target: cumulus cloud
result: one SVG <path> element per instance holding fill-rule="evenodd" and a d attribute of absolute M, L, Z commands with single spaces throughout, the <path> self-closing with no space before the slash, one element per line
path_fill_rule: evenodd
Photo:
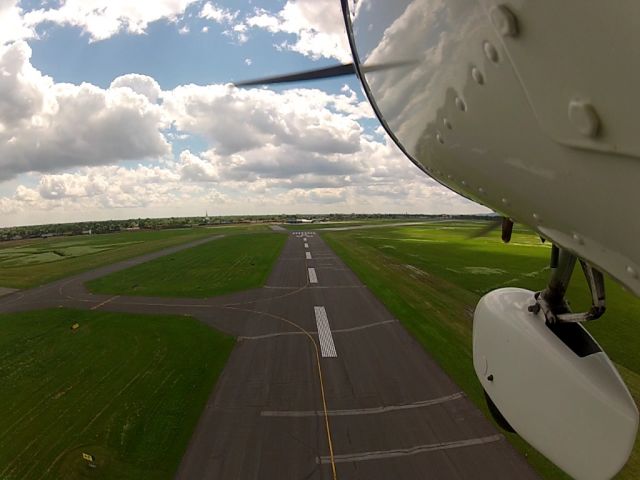
<path fill-rule="evenodd" d="M 27 192 L 33 206 L 38 205 L 42 208 L 52 208 L 62 205 L 77 206 L 129 207 L 151 205 L 165 202 L 181 190 L 180 177 L 176 172 L 164 167 L 139 165 L 133 168 L 127 168 L 116 166 L 94 167 L 84 168 L 73 173 L 49 174 L 41 176 L 37 187 Z"/>
<path fill-rule="evenodd" d="M 273 33 L 281 33 L 290 34 L 296 37 L 294 41 L 287 40 L 277 45 L 280 48 L 297 52 L 314 59 L 327 58 L 333 58 L 343 62 L 351 61 L 351 56 L 347 37 L 340 9 L 340 3 L 332 0 L 288 0 L 281 10 L 274 12 L 258 8 L 245 22 L 249 27 L 264 29 Z"/>
<path fill-rule="evenodd" d="M 128 87 L 101 89 L 90 84 L 57 84 L 32 67 L 29 61 L 32 52 L 26 42 L 20 41 L 0 48 L 0 180 L 5 180 L 23 172 L 34 171 L 48 172 L 72 166 L 104 164 L 131 159 L 158 158 L 170 153 L 170 147 L 160 130 L 164 121 L 160 107 L 151 103 L 148 97 L 133 90 L 131 84 L 140 92 L 143 84 L 150 88 L 151 82 L 130 78 L 122 78 L 122 83 L 129 83 Z M 153 90 L 147 87 L 145 95 L 153 95 Z"/>
<path fill-rule="evenodd" d="M 135 74 L 126 74 L 115 79 L 110 85 L 110 89 L 121 88 L 128 88 L 136 93 L 144 96 L 152 103 L 156 103 L 161 93 L 161 89 L 158 83 L 151 77 L 145 75 Z"/>
<path fill-rule="evenodd" d="M 188 150 L 184 150 L 179 157 L 179 169 L 182 179 L 189 182 L 214 182 L 220 180 L 217 165 L 208 159 L 193 154 Z"/>
<path fill-rule="evenodd" d="M 52 8 L 43 8 L 26 12 L 21 23 L 28 28 L 34 28 L 38 25 L 49 22 L 60 25 L 68 25 L 80 28 L 89 35 L 92 41 L 104 40 L 122 31 L 133 34 L 143 34 L 150 23 L 163 19 L 174 21 L 180 18 L 189 6 L 199 0 L 111 0 L 107 3 L 103 0 L 67 0 Z"/>
<path fill-rule="evenodd" d="M 264 89 L 238 89 L 222 85 L 199 86 L 188 85 L 179 87 L 163 95 L 163 105 L 179 130 L 196 133 L 206 138 L 215 145 L 218 152 L 225 155 L 250 150 L 267 145 L 281 146 L 295 144 L 301 151 L 311 151 L 319 154 L 342 153 L 352 153 L 357 150 L 362 128 L 356 120 L 371 115 L 370 110 L 363 106 L 354 95 L 331 95 L 317 89 L 293 89 L 279 93 Z"/>
<path fill-rule="evenodd" d="M 22 39 L 26 39 L 34 36 L 34 32 L 32 28 L 27 27 L 24 23 L 22 17 L 23 12 L 19 5 L 19 0 L 0 0 L 0 24 L 3 28 L 0 28 L 0 45 L 13 41 Z"/>

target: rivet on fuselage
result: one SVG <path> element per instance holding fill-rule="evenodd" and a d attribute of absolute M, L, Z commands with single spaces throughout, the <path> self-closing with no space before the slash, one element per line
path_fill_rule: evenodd
<path fill-rule="evenodd" d="M 594 107 L 590 103 L 574 100 L 569 103 L 568 115 L 570 120 L 576 128 L 578 132 L 587 137 L 594 137 L 598 135 L 600 128 L 600 119 Z"/>
<path fill-rule="evenodd" d="M 459 110 L 465 112 L 467 108 L 465 103 L 460 97 L 456 97 L 455 102 L 456 105 Z"/>
<path fill-rule="evenodd" d="M 573 240 L 580 245 L 583 245 L 584 243 L 584 241 L 582 237 L 576 233 L 574 233 L 573 236 Z"/>
<path fill-rule="evenodd" d="M 638 278 L 638 274 L 636 270 L 632 267 L 631 266 L 627 266 L 626 269 L 627 273 L 633 278 Z"/>
<path fill-rule="evenodd" d="M 499 61 L 499 57 L 498 52 L 494 46 L 486 40 L 483 45 L 483 49 L 485 54 L 488 59 L 494 63 L 496 63 Z"/>
<path fill-rule="evenodd" d="M 453 128 L 452 125 L 447 118 L 444 118 L 443 121 L 444 126 L 448 129 L 451 130 Z"/>
<path fill-rule="evenodd" d="M 473 79 L 477 84 L 482 85 L 484 84 L 484 77 L 483 75 L 477 67 L 472 67 L 471 74 L 471 75 Z"/>
<path fill-rule="evenodd" d="M 498 6 L 494 6 L 491 10 L 490 15 L 493 23 L 498 32 L 503 36 L 517 37 L 518 33 L 518 22 L 516 17 L 510 9 L 502 4 Z"/>

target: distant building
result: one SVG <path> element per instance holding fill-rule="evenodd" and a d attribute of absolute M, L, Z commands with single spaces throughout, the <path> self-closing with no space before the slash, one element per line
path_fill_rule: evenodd
<path fill-rule="evenodd" d="M 291 224 L 296 224 L 313 223 L 314 221 L 313 219 L 295 218 L 288 218 L 286 221 L 286 223 Z"/>

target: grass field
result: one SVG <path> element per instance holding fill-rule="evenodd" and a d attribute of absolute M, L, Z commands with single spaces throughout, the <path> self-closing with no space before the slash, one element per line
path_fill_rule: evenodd
<path fill-rule="evenodd" d="M 256 231 L 266 231 L 267 227 L 263 225 L 230 226 L 152 231 L 133 231 L 87 236 L 60 237 L 45 239 L 33 239 L 0 243 L 0 287 L 26 288 L 44 284 L 54 280 L 100 266 L 122 260 L 207 236 L 222 233 L 229 234 Z"/>
<path fill-rule="evenodd" d="M 87 285 L 92 292 L 101 293 L 148 296 L 177 296 L 202 298 L 261 286 L 265 282 L 274 262 L 286 240 L 286 235 L 275 233 L 257 233 L 224 237 L 214 241 L 170 255 L 91 281 Z"/>
<path fill-rule="evenodd" d="M 493 289 L 508 286 L 518 286 L 535 290 L 543 289 L 548 276 L 549 244 L 542 244 L 537 236 L 525 230 L 515 230 L 511 244 L 503 245 L 497 234 L 468 241 L 467 235 L 478 228 L 478 223 L 447 222 L 427 224 L 423 226 L 395 227 L 323 233 L 323 237 L 340 257 L 347 263 L 480 408 L 488 415 L 480 385 L 475 376 L 472 363 L 471 332 L 473 311 L 480 296 Z M 587 326 L 616 364 L 638 403 L 640 396 L 640 301 L 611 281 L 607 281 L 608 309 L 606 316 Z M 507 437 L 522 451 L 545 478 L 568 478 L 514 434 Z M 578 267 L 568 295 L 575 307 L 588 305 L 588 292 Z M 636 441 L 636 447 L 631 459 L 617 479 L 640 479 L 640 441 Z"/>
<path fill-rule="evenodd" d="M 172 478 L 208 396 L 234 344 L 234 339 L 220 334 L 192 319 L 183 317 L 131 315 L 58 309 L 0 316 L 0 473 L 1 479 L 167 479 Z M 81 457 L 83 452 L 95 455 L 97 468 L 91 469 Z M 81 326 L 75 331 L 70 328 L 75 321 Z"/>

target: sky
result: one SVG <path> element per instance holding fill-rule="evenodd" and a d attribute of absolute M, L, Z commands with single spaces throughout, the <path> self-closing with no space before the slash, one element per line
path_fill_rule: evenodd
<path fill-rule="evenodd" d="M 267 88 L 237 89 L 230 82 L 315 68 L 351 61 L 339 0 L 237 1 L 171 0 L 0 0 L 0 226 L 110 219 L 205 215 L 323 213 L 472 213 L 488 211 L 446 189 L 419 171 L 399 150 L 380 127 L 354 76 Z"/>

